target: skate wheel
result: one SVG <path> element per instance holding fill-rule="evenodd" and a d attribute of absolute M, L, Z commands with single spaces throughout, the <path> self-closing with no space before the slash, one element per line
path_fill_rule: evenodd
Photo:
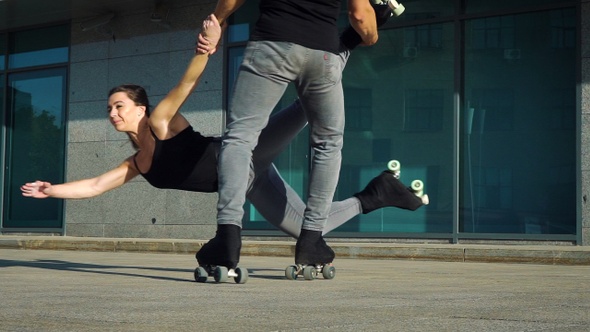
<path fill-rule="evenodd" d="M 219 283 L 224 282 L 226 282 L 228 278 L 228 271 L 227 267 L 221 266 L 219 266 L 215 268 L 213 272 L 214 280 Z"/>
<path fill-rule="evenodd" d="M 206 282 L 207 279 L 209 274 L 208 273 L 206 269 L 202 267 L 197 267 L 194 272 L 194 277 L 196 282 Z"/>
<path fill-rule="evenodd" d="M 316 268 L 313 266 L 306 266 L 303 270 L 303 275 L 306 281 L 307 280 L 313 280 L 316 278 L 317 272 Z"/>
<path fill-rule="evenodd" d="M 234 281 L 239 284 L 245 284 L 248 279 L 248 270 L 245 268 L 240 267 L 235 270 L 236 274 L 235 278 L 234 276 Z"/>
<path fill-rule="evenodd" d="M 335 276 L 335 267 L 331 265 L 327 265 L 323 267 L 322 272 L 324 279 L 333 279 Z"/>
<path fill-rule="evenodd" d="M 295 280 L 297 279 L 298 269 L 296 265 L 289 265 L 285 270 L 285 277 L 290 280 Z"/>
<path fill-rule="evenodd" d="M 401 165 L 399 161 L 397 160 L 391 160 L 387 163 L 387 167 L 389 171 L 394 172 L 399 172 L 401 168 Z"/>
<path fill-rule="evenodd" d="M 405 7 L 400 3 L 394 0 L 390 0 L 388 3 L 389 7 L 392 9 L 393 15 L 394 16 L 399 16 L 405 11 Z"/>
<path fill-rule="evenodd" d="M 415 192 L 419 192 L 423 191 L 424 187 L 424 185 L 422 181 L 420 180 L 415 180 L 411 182 L 411 189 Z"/>

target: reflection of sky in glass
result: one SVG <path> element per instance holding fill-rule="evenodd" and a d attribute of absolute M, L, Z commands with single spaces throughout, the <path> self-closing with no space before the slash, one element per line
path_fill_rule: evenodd
<path fill-rule="evenodd" d="M 49 77 L 36 78 L 14 81 L 12 87 L 21 93 L 29 94 L 31 99 L 30 101 L 35 115 L 40 115 L 42 111 L 46 111 L 55 117 L 54 124 L 58 127 L 62 127 L 62 116 L 63 102 L 62 97 L 63 77 L 59 76 Z"/>
<path fill-rule="evenodd" d="M 51 64 L 67 62 L 68 58 L 68 47 L 57 48 L 44 50 L 11 54 L 9 57 L 9 68 L 20 68 L 29 66 L 33 66 Z"/>

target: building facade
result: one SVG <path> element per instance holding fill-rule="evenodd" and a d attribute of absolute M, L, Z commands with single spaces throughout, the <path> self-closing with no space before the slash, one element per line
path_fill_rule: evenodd
<path fill-rule="evenodd" d="M 395 241 L 441 241 L 445 242 L 510 241 L 590 245 L 590 210 L 587 203 L 590 185 L 590 1 L 526 0 L 515 1 L 463 0 L 406 0 L 406 13 L 382 26 L 378 45 L 354 49 L 343 75 L 347 121 L 341 174 L 335 200 L 342 200 L 361 190 L 393 158 L 402 164 L 401 181 L 423 180 L 431 204 L 414 212 L 387 208 L 354 218 L 330 236 Z M 116 132 L 107 120 L 106 101 L 110 87 L 131 82 L 145 87 L 154 106 L 179 79 L 190 60 L 201 20 L 214 9 L 215 1 L 189 0 L 106 2 L 78 1 L 67 4 L 8 0 L 0 1 L 0 16 L 7 18 L 0 25 L 0 82 L 3 122 L 0 152 L 2 156 L 1 233 L 52 233 L 72 236 L 207 239 L 214 235 L 217 195 L 154 189 L 140 177 L 102 196 L 85 200 L 36 200 L 20 196 L 20 184 L 38 179 L 56 183 L 94 177 L 116 166 L 134 152 L 125 134 Z M 250 0 L 232 18 L 220 52 L 212 56 L 201 83 L 181 111 L 203 135 L 222 135 L 226 106 L 249 32 L 257 17 L 257 1 Z M 307 132 L 302 132 L 275 163 L 286 181 L 304 197 L 309 167 Z M 243 234 L 251 236 L 282 236 L 247 203 Z M 297 96 L 290 88 L 276 108 L 288 106 Z M 342 30 L 347 25 L 344 5 L 340 22 Z"/>

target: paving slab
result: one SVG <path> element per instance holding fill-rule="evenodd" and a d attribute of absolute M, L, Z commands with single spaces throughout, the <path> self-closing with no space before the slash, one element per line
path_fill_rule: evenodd
<path fill-rule="evenodd" d="M 208 282 L 199 284 L 192 279 L 195 263 L 193 254 L 181 253 L 106 252 L 101 251 L 0 249 L 0 331 L 223 331 L 230 330 L 253 331 L 565 331 L 590 331 L 590 266 L 427 261 L 421 260 L 336 258 L 336 278 L 329 280 L 286 280 L 284 270 L 293 260 L 289 257 L 265 256 L 244 256 L 240 265 L 249 270 L 249 279 L 245 284 Z"/>

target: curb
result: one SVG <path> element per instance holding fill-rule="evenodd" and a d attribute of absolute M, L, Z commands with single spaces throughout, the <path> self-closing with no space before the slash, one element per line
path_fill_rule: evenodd
<path fill-rule="evenodd" d="M 337 243 L 330 243 L 338 258 L 365 259 L 389 259 L 422 260 L 455 262 L 522 263 L 558 265 L 590 265 L 590 247 L 582 246 L 557 246 L 494 245 L 426 244 L 370 243 Z M 0 236 L 0 249 L 47 250 L 63 250 L 162 253 L 195 254 L 207 240 L 172 240 L 150 239 L 96 238 L 90 238 L 43 236 L 18 237 L 14 236 Z M 260 256 L 293 257 L 295 246 L 294 241 L 243 241 L 241 254 L 245 256 Z"/>

